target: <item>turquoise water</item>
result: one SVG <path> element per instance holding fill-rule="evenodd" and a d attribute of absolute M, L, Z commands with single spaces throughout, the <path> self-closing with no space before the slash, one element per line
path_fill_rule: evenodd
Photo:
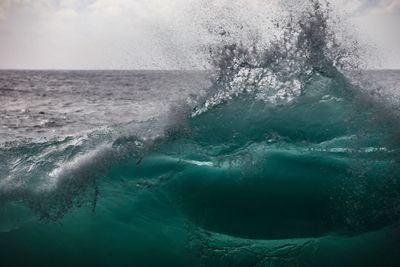
<path fill-rule="evenodd" d="M 373 72 L 343 71 L 334 60 L 338 53 L 330 53 L 329 38 L 325 15 L 317 4 L 306 17 L 308 24 L 299 23 L 299 28 L 286 28 L 296 42 L 295 51 L 285 54 L 280 46 L 261 52 L 240 44 L 227 44 L 223 42 L 214 50 L 214 69 L 202 95 L 197 89 L 183 90 L 178 84 L 208 79 L 206 74 L 182 72 L 1 72 L 8 89 L 0 90 L 10 106 L 2 111 L 4 141 L 0 144 L 0 253 L 2 266 L 396 266 L 400 263 L 399 133 L 397 101 L 389 101 L 372 88 L 363 87 L 360 77 L 384 81 L 399 79 L 395 72 Z M 156 114 L 147 105 L 162 106 L 166 94 L 160 91 L 164 86 L 177 102 L 167 111 L 162 109 Z M 125 120 L 120 111 L 132 108 L 145 112 L 133 120 Z M 23 102 L 30 111 L 12 109 L 13 98 Z M 83 109 L 79 121 L 73 113 L 77 104 Z M 81 84 L 98 84 L 85 90 Z M 35 127 L 27 122 L 44 120 Z M 100 125 L 106 118 L 116 123 Z M 73 102 L 79 96 L 85 105 Z M 36 89 L 27 89 L 32 82 Z M 117 88 L 109 89 L 116 82 Z"/>
<path fill-rule="evenodd" d="M 398 216 L 396 212 L 398 205 L 398 146 L 391 136 L 396 131 L 389 122 L 376 120 L 373 106 L 360 110 L 348 96 L 332 95 L 332 87 L 339 86 L 327 78 L 317 77 L 309 88 L 316 88 L 289 105 L 271 108 L 264 103 L 242 98 L 231 100 L 169 129 L 161 135 L 157 131 L 160 121 L 146 121 L 134 124 L 146 133 L 153 132 L 153 137 L 126 136 L 115 138 L 127 125 L 79 136 L 35 142 L 29 141 L 3 143 L 1 150 L 2 163 L 14 180 L 2 179 L 1 235 L 0 244 L 4 266 L 40 265 L 45 266 L 198 266 L 253 266 L 379 266 L 395 266 L 399 261 Z"/>

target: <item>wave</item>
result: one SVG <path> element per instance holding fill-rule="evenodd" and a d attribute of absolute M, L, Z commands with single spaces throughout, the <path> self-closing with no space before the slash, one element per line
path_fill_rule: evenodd
<path fill-rule="evenodd" d="M 336 236 L 344 239 L 380 230 L 399 222 L 399 135 L 398 114 L 349 79 L 353 75 L 355 63 L 354 55 L 343 49 L 329 25 L 330 17 L 326 7 L 317 1 L 312 1 L 308 9 L 297 17 L 290 17 L 280 29 L 283 33 L 267 46 L 256 41 L 251 44 L 238 42 L 227 33 L 220 34 L 221 43 L 210 49 L 210 60 L 213 66 L 211 87 L 204 93 L 173 109 L 163 117 L 146 121 L 113 126 L 86 134 L 59 139 L 43 140 L 27 140 L 3 143 L 0 148 L 0 200 L 3 205 L 22 205 L 30 207 L 40 218 L 49 221 L 62 219 L 71 209 L 90 203 L 94 211 L 101 193 L 101 188 L 124 184 L 127 191 L 163 192 L 166 198 L 195 229 L 194 233 L 202 233 L 198 240 L 217 246 L 231 239 L 243 245 L 257 241 L 258 247 L 268 246 L 265 240 L 296 239 L 299 247 L 308 246 L 303 239 Z M 112 202 L 113 197 L 105 194 L 104 198 Z"/>

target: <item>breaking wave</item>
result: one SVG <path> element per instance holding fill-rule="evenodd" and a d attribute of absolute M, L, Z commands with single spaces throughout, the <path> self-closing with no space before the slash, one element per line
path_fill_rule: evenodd
<path fill-rule="evenodd" d="M 399 200 L 399 114 L 370 91 L 353 82 L 352 78 L 358 73 L 359 58 L 354 44 L 344 43 L 336 36 L 328 6 L 314 0 L 299 14 L 290 16 L 276 24 L 280 34 L 267 43 L 257 39 L 239 40 L 228 31 L 219 29 L 214 32 L 221 42 L 209 48 L 212 86 L 158 119 L 113 126 L 86 134 L 57 139 L 12 141 L 0 145 L 0 204 L 7 207 L 28 207 L 44 221 L 57 221 L 77 207 L 89 204 L 94 212 L 100 198 L 110 202 L 116 196 L 101 192 L 123 184 L 127 193 L 134 195 L 144 191 L 156 195 L 162 193 L 167 203 L 178 210 L 191 234 L 190 247 L 209 256 L 203 259 L 209 266 L 221 264 L 222 254 L 228 260 L 238 254 L 252 262 L 271 264 L 271 259 L 264 255 L 276 255 L 277 251 L 288 254 L 285 263 L 297 257 L 292 250 L 315 249 L 315 238 L 321 238 L 322 242 L 356 242 L 353 238 L 395 225 L 399 220 L 400 205 Z M 257 252 L 247 253 L 246 247 L 251 246 Z M 19 222 L 31 217 L 24 212 Z M 15 221 L 11 229 L 19 226 Z"/>

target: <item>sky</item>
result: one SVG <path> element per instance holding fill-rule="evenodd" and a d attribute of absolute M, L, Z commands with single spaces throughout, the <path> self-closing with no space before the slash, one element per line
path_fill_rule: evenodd
<path fill-rule="evenodd" d="M 207 23 L 214 20 L 229 21 L 226 14 L 236 19 L 253 20 L 254 25 L 259 25 L 262 18 L 266 20 L 277 15 L 275 7 L 280 6 L 280 0 L 136 0 L 0 0 L 0 69 L 172 69 L 201 68 L 203 64 L 195 51 L 207 35 Z M 355 31 L 361 43 L 373 51 L 367 60 L 370 68 L 383 68 L 400 69 L 400 0 L 332 0 L 332 5 Z"/>

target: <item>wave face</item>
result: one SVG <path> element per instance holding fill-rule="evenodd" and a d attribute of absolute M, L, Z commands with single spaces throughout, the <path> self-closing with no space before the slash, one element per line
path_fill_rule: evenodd
<path fill-rule="evenodd" d="M 211 87 L 170 110 L 168 114 L 153 119 L 123 123 L 82 134 L 64 137 L 3 142 L 0 147 L 0 249 L 4 266 L 40 265 L 45 266 L 309 266 L 398 266 L 400 200 L 399 195 L 400 124 L 396 103 L 390 103 L 356 80 L 360 75 L 356 53 L 338 39 L 330 23 L 329 7 L 313 0 L 305 9 L 278 24 L 281 34 L 266 45 L 256 39 L 238 40 L 228 31 L 216 31 L 220 42 L 210 48 Z M 26 256 L 15 257 L 16 253 Z"/>

